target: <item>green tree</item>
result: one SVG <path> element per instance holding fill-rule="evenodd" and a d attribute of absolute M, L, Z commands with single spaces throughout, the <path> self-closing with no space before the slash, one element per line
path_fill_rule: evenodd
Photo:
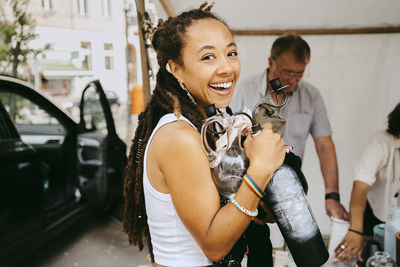
<path fill-rule="evenodd" d="M 11 6 L 12 13 L 11 20 L 0 21 L 0 72 L 8 73 L 15 77 L 18 77 L 18 66 L 26 64 L 29 57 L 36 57 L 37 55 L 50 48 L 48 44 L 42 49 L 33 49 L 29 47 L 29 42 L 37 38 L 38 36 L 35 32 L 35 22 L 31 15 L 27 10 L 29 0 L 6 0 L 6 3 Z"/>

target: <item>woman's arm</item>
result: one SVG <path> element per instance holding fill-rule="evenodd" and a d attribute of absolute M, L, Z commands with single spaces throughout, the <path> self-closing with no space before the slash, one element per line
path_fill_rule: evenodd
<path fill-rule="evenodd" d="M 198 243 L 208 258 L 214 261 L 221 259 L 228 253 L 247 227 L 251 218 L 240 211 L 230 203 L 221 208 L 219 195 L 211 176 L 209 162 L 200 142 L 200 134 L 183 121 L 164 126 L 159 130 L 154 138 L 150 148 L 148 161 L 152 160 L 156 161 L 156 169 L 159 169 L 166 186 L 166 190 L 171 194 L 174 205 L 183 223 Z M 247 155 L 250 160 L 250 165 L 247 172 L 259 186 L 264 190 L 274 171 L 282 164 L 285 152 L 282 140 L 279 135 L 273 133 L 269 124 L 254 138 L 249 135 L 244 144 Z M 260 200 L 248 186 L 243 182 L 235 196 L 236 201 L 245 208 L 252 211 L 256 210 Z"/>
<path fill-rule="evenodd" d="M 366 183 L 359 181 L 354 181 L 353 186 L 351 197 L 350 206 L 350 225 L 349 229 L 351 229 L 361 233 L 363 232 L 363 221 L 367 198 L 367 194 L 369 190 L 370 186 Z M 361 262 L 362 260 L 361 255 L 361 251 L 363 243 L 363 236 L 355 232 L 349 231 L 345 237 L 335 250 L 335 257 L 339 255 L 343 251 L 339 258 L 340 261 L 345 261 L 346 263 L 350 260 L 356 255 Z M 340 247 L 345 246 L 344 250 Z"/>

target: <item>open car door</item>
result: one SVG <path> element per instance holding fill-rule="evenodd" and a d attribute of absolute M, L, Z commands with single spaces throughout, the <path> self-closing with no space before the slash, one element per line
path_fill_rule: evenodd
<path fill-rule="evenodd" d="M 113 118 L 107 98 L 99 81 L 96 80 L 89 83 L 83 91 L 80 106 L 80 118 L 78 138 L 79 181 L 79 185 L 82 196 L 87 202 L 105 210 L 109 209 L 122 197 L 123 177 L 123 169 L 126 164 L 126 146 L 118 136 L 116 132 Z"/>

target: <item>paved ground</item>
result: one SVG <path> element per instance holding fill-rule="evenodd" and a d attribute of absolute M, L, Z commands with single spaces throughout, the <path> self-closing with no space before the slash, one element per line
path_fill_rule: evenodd
<path fill-rule="evenodd" d="M 129 246 L 127 240 L 126 234 L 122 231 L 122 227 L 120 222 L 110 217 L 85 218 L 78 224 L 67 230 L 59 236 L 52 242 L 46 245 L 27 259 L 20 263 L 17 267 L 109 267 L 113 266 L 124 267 L 152 267 L 151 263 L 147 259 L 148 255 L 147 250 L 139 251 L 137 247 Z"/>

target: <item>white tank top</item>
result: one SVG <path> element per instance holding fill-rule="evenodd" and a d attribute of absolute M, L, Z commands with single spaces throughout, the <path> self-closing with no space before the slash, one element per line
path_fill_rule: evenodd
<path fill-rule="evenodd" d="M 213 264 L 207 258 L 199 246 L 183 224 L 178 215 L 171 199 L 171 195 L 159 192 L 150 184 L 147 173 L 147 158 L 148 148 L 154 135 L 160 127 L 168 123 L 178 120 L 184 120 L 197 130 L 195 126 L 187 119 L 183 116 L 178 118 L 172 113 L 163 116 L 158 123 L 152 133 L 147 143 L 144 156 L 143 167 L 143 183 L 145 203 L 148 224 L 150 232 L 155 262 L 160 265 L 177 267 L 180 266 L 207 266 Z"/>

